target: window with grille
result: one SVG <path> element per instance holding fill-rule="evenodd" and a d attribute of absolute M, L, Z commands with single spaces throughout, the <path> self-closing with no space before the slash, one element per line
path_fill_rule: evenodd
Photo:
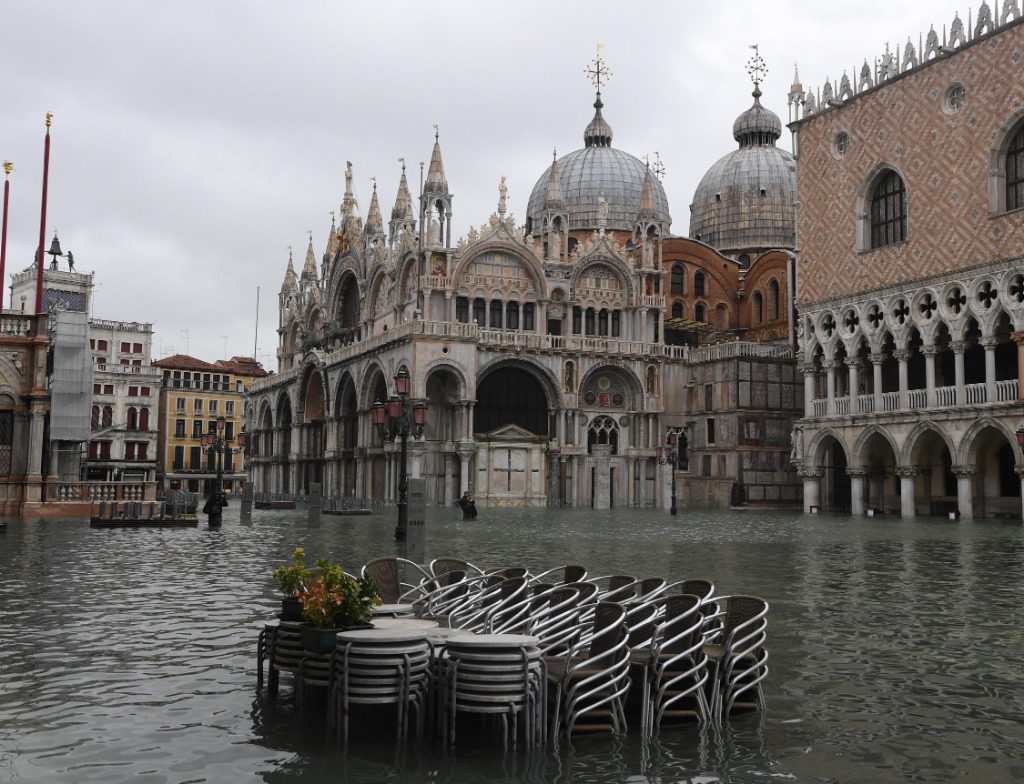
<path fill-rule="evenodd" d="M 13 430 L 14 416 L 12 411 L 0 411 L 0 475 L 9 475 L 11 472 L 11 468 L 13 444 Z"/>
<path fill-rule="evenodd" d="M 678 265 L 673 265 L 671 272 L 671 277 L 670 290 L 671 294 L 684 294 L 684 274 L 682 266 Z"/>
<path fill-rule="evenodd" d="M 904 241 L 907 233 L 906 188 L 903 180 L 897 172 L 890 171 L 885 174 L 876 187 L 872 197 L 871 216 L 871 248 L 878 248 Z"/>
<path fill-rule="evenodd" d="M 1015 135 L 1007 151 L 1006 160 L 1006 210 L 1014 210 L 1024 207 L 1024 126 L 1022 126 Z"/>
<path fill-rule="evenodd" d="M 705 296 L 706 282 L 705 274 L 699 272 L 694 275 L 694 293 L 696 297 Z"/>

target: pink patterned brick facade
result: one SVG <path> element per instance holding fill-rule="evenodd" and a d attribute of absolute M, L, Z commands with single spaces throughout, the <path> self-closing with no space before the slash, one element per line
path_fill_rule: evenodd
<path fill-rule="evenodd" d="M 1024 211 L 998 212 L 1000 180 L 995 180 L 993 167 L 999 145 L 1024 117 L 1024 20 L 1016 20 L 997 31 L 863 93 L 835 108 L 808 117 L 793 126 L 798 129 L 798 245 L 800 250 L 798 304 L 804 306 L 944 272 L 1020 255 L 1024 250 Z M 882 165 L 895 168 L 905 180 L 907 197 L 907 241 L 875 250 L 859 250 L 858 213 L 870 212 L 869 186 Z M 954 112 L 943 100 L 952 84 L 959 82 L 967 90 L 963 109 Z M 851 140 L 847 153 L 838 160 L 832 146 L 838 133 L 846 132 Z"/>

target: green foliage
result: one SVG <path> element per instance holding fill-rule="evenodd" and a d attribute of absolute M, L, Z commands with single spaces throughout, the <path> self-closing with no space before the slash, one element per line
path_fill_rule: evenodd
<path fill-rule="evenodd" d="M 305 589 L 298 595 L 303 607 L 302 615 L 305 621 L 319 628 L 340 628 L 363 624 L 371 621 L 373 605 L 380 603 L 378 590 L 371 580 L 354 577 L 345 573 L 342 567 L 325 559 L 318 559 L 312 580 L 307 581 Z"/>
<path fill-rule="evenodd" d="M 272 574 L 273 578 L 277 581 L 279 589 L 283 595 L 290 597 L 298 597 L 305 589 L 307 585 L 315 576 L 315 572 L 305 566 L 305 554 L 303 548 L 295 548 L 292 564 L 279 566 Z"/>

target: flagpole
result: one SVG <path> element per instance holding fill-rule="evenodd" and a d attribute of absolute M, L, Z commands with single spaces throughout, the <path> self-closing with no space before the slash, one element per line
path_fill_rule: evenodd
<path fill-rule="evenodd" d="M 253 355 L 257 362 L 259 362 L 257 354 L 258 348 L 258 328 L 260 293 L 260 288 L 258 285 L 256 293 L 256 318 L 255 325 L 254 348 Z"/>
<path fill-rule="evenodd" d="M 0 234 L 0 314 L 3 310 L 4 285 L 5 277 L 6 246 L 8 219 L 9 187 L 9 176 L 13 168 L 13 164 L 8 161 L 4 161 L 3 166 L 5 174 L 2 227 L 2 234 Z"/>
<path fill-rule="evenodd" d="M 42 303 L 43 297 L 43 272 L 44 266 L 43 262 L 46 221 L 48 169 L 50 148 L 50 127 L 52 123 L 52 113 L 46 112 L 46 132 L 44 152 L 44 163 L 42 193 L 40 231 L 37 264 L 37 281 L 35 311 L 37 315 L 42 313 L 43 307 Z"/>

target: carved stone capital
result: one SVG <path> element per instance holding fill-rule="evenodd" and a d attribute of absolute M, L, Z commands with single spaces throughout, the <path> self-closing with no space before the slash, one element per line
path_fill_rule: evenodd
<path fill-rule="evenodd" d="M 927 346 L 922 346 L 920 350 L 923 355 L 927 357 L 934 357 L 938 352 L 937 346 L 932 345 Z"/>
<path fill-rule="evenodd" d="M 902 478 L 912 478 L 918 476 L 919 472 L 916 467 L 897 467 L 895 471 L 896 475 Z"/>
<path fill-rule="evenodd" d="M 998 343 L 997 337 L 990 336 L 988 337 L 984 337 L 979 340 L 979 343 L 987 350 L 995 348 Z"/>
<path fill-rule="evenodd" d="M 804 468 L 798 471 L 798 475 L 805 480 L 821 479 L 824 475 L 824 469 L 820 468 L 815 468 Z"/>
<path fill-rule="evenodd" d="M 953 341 L 950 343 L 950 347 L 953 352 L 957 354 L 963 354 L 967 350 L 968 344 L 966 341 Z"/>
<path fill-rule="evenodd" d="M 887 359 L 888 355 L 884 353 L 869 353 L 869 359 L 873 364 L 877 365 L 881 364 Z"/>
<path fill-rule="evenodd" d="M 1010 336 L 1018 345 L 1024 344 L 1024 331 L 1013 331 Z"/>
<path fill-rule="evenodd" d="M 800 371 L 806 375 L 815 375 L 818 371 L 818 366 L 813 363 L 808 363 L 801 366 Z"/>
<path fill-rule="evenodd" d="M 907 362 L 910 358 L 912 354 L 911 350 L 904 349 L 900 349 L 893 352 L 893 356 L 900 362 Z"/>
<path fill-rule="evenodd" d="M 862 368 L 864 363 L 860 357 L 848 357 L 844 359 L 844 362 L 847 367 L 858 368 Z"/>
<path fill-rule="evenodd" d="M 951 467 L 951 471 L 957 478 L 968 478 L 977 475 L 979 472 L 976 466 L 970 466 L 959 465 Z"/>
<path fill-rule="evenodd" d="M 860 477 L 862 478 L 869 475 L 869 471 L 865 468 L 857 467 L 847 467 L 846 472 L 848 476 L 853 477 Z"/>
<path fill-rule="evenodd" d="M 822 365 L 825 370 L 830 371 L 834 370 L 840 367 L 840 362 L 837 360 L 828 360 L 822 363 Z"/>

